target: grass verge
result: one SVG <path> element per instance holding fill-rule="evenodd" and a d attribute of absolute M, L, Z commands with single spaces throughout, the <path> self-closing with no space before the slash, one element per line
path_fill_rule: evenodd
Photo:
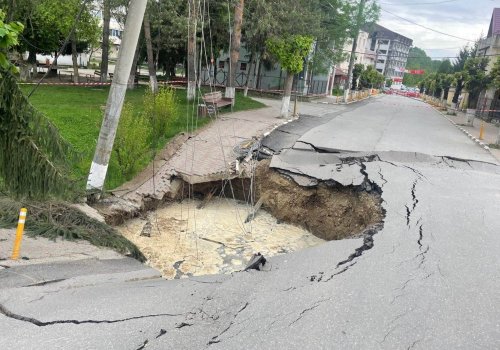
<path fill-rule="evenodd" d="M 82 156 L 81 161 L 73 165 L 73 174 L 80 179 L 82 188 L 88 173 L 96 145 L 104 111 L 110 87 L 41 86 L 29 99 L 33 106 L 46 115 L 57 127 L 62 135 Z M 139 172 L 151 161 L 156 151 L 163 148 L 170 139 L 179 133 L 187 131 L 191 132 L 209 123 L 209 118 L 198 119 L 192 115 L 196 115 L 196 106 L 186 100 L 186 90 L 176 90 L 177 110 L 176 117 L 166 133 L 156 140 L 154 149 L 144 155 L 135 173 L 125 175 L 121 172 L 114 151 L 111 158 L 105 188 L 110 189 L 115 188 L 134 177 Z M 146 86 L 141 86 L 135 89 L 127 91 L 125 102 L 132 106 L 134 114 L 139 114 L 143 112 L 144 107 L 143 103 Z M 263 107 L 264 105 L 238 92 L 236 98 L 236 103 L 232 110 L 233 112 Z M 231 108 L 221 109 L 221 113 L 231 112 Z M 23 87 L 23 91 L 29 92 L 32 87 Z M 209 92 L 202 89 L 202 93 Z"/>

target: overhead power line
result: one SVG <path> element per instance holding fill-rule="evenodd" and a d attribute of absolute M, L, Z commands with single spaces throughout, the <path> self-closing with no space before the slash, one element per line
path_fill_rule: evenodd
<path fill-rule="evenodd" d="M 450 34 L 442 32 L 426 26 L 420 24 L 406 18 L 400 16 L 382 8 L 381 9 L 381 10 L 394 16 L 408 22 L 426 29 L 440 34 L 462 40 L 470 42 L 475 42 L 475 40 L 472 40 L 460 37 Z"/>

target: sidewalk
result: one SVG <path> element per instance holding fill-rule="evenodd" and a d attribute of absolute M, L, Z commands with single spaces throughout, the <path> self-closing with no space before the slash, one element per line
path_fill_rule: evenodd
<path fill-rule="evenodd" d="M 456 115 L 445 115 L 451 120 L 471 134 L 471 135 L 479 140 L 480 128 L 482 122 L 484 126 L 484 133 L 482 142 L 486 145 L 494 144 L 499 133 L 500 129 L 497 125 L 480 120 L 482 119 L 476 118 L 474 120 L 474 126 L 467 126 L 467 118 L 465 113 L 458 111 Z M 500 149 L 490 148 L 491 153 L 500 161 Z"/>
<path fill-rule="evenodd" d="M 237 162 L 237 157 L 248 152 L 253 144 L 266 133 L 283 124 L 293 119 L 278 118 L 281 105 L 281 99 L 270 99 L 254 98 L 268 106 L 263 108 L 221 115 L 213 122 L 192 134 L 182 134 L 173 139 L 156 158 L 154 163 L 149 166 L 135 178 L 112 191 L 113 196 L 95 206 L 107 219 L 109 223 L 120 224 L 124 218 L 132 217 L 144 209 L 151 207 L 151 202 L 158 202 L 168 198 L 174 198 L 182 184 L 182 180 L 190 184 L 231 179 L 245 175 L 245 162 Z M 335 106 L 301 102 L 299 108 L 299 113 L 320 116 L 347 108 L 343 106 Z M 292 103 L 289 110 L 293 110 Z"/>

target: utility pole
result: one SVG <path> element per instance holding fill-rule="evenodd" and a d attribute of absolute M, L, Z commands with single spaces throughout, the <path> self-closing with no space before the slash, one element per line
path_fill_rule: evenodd
<path fill-rule="evenodd" d="M 344 102 L 347 102 L 347 97 L 349 93 L 350 87 L 351 89 L 352 74 L 357 46 L 362 17 L 363 17 L 363 11 L 365 6 L 366 0 L 360 0 L 358 7 L 358 12 L 356 22 L 355 34 L 352 39 L 353 39 L 353 44 L 352 48 L 349 62 L 348 75 L 347 81 L 345 82 L 344 93 Z"/>
<path fill-rule="evenodd" d="M 235 6 L 234 19 L 233 24 L 233 28 L 231 37 L 230 54 L 230 60 L 229 77 L 225 91 L 225 97 L 232 99 L 234 106 L 235 98 L 236 74 L 237 69 L 237 65 L 240 55 L 241 37 L 241 33 L 243 16 L 244 4 L 244 0 L 238 0 Z"/>
<path fill-rule="evenodd" d="M 105 113 L 100 132 L 86 187 L 88 192 L 95 192 L 97 199 L 103 189 L 109 162 L 127 87 L 129 77 L 144 16 L 147 0 L 131 0 L 129 7 L 121 46 L 112 83 L 108 97 Z M 89 193 L 91 197 L 94 195 Z"/>

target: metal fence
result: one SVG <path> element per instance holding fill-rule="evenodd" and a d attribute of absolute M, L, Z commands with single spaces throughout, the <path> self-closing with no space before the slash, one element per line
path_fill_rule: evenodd
<path fill-rule="evenodd" d="M 236 74 L 235 82 L 237 87 L 242 88 L 248 83 L 249 87 L 254 89 L 266 91 L 282 91 L 284 88 L 286 78 L 285 74 L 278 75 L 266 74 L 262 74 L 259 76 L 251 74 L 249 75 L 245 72 L 240 72 Z M 293 91 L 297 91 L 302 95 L 312 95 L 325 94 L 327 91 L 327 86 L 328 82 L 324 80 L 318 80 L 312 79 L 306 83 L 304 79 L 296 78 L 295 77 L 292 89 Z M 228 73 L 223 69 L 218 69 L 216 72 L 204 70 L 201 75 L 201 84 L 206 85 L 213 84 L 221 86 L 225 86 L 228 78 Z"/>
<path fill-rule="evenodd" d="M 476 116 L 487 121 L 495 120 L 500 121 L 500 95 L 498 91 L 495 95 L 496 98 L 489 98 L 483 95 L 479 98 L 476 110 Z"/>

